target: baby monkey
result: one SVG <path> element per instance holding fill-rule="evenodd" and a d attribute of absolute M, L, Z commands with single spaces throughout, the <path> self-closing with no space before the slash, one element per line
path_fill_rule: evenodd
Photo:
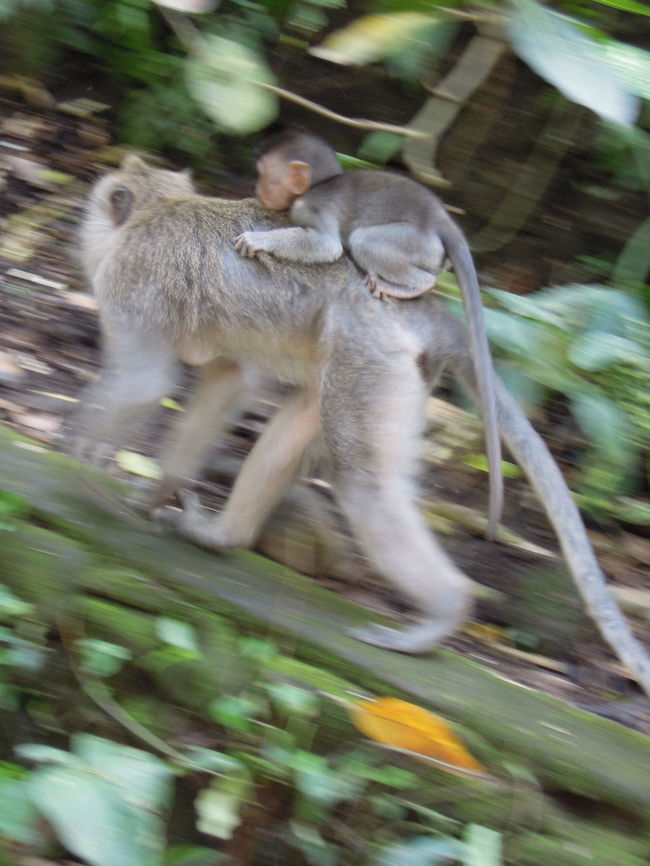
<path fill-rule="evenodd" d="M 416 298 L 433 287 L 446 255 L 443 236 L 451 221 L 441 203 L 421 185 L 406 177 L 379 171 L 357 171 L 343 173 L 335 152 L 325 140 L 305 130 L 291 128 L 262 142 L 258 153 L 256 194 L 261 203 L 270 210 L 290 210 L 290 219 L 299 227 L 260 232 L 245 232 L 236 239 L 235 249 L 247 258 L 265 252 L 288 261 L 311 264 L 336 261 L 346 249 L 360 268 L 367 273 L 367 283 L 374 297 Z"/>

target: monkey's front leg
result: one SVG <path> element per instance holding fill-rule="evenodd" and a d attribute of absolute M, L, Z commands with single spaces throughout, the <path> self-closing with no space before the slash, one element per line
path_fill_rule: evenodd
<path fill-rule="evenodd" d="M 310 228 L 293 227 L 266 231 L 245 231 L 236 238 L 234 247 L 242 256 L 252 258 L 263 252 L 268 253 L 287 261 L 306 264 L 334 262 L 343 254 L 343 247 L 337 234 Z"/>
<path fill-rule="evenodd" d="M 246 459 L 224 510 L 216 517 L 208 518 L 194 495 L 182 497 L 185 509 L 175 520 L 176 527 L 187 538 L 205 547 L 214 548 L 250 547 L 255 541 L 265 521 L 274 507 L 291 486 L 301 466 L 306 449 L 320 433 L 320 419 L 317 397 L 312 390 L 302 390 L 292 395 L 267 425 L 259 439 Z"/>

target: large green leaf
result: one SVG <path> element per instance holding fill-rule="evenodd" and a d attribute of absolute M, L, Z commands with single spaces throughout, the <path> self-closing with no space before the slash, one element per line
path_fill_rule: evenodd
<path fill-rule="evenodd" d="M 583 393 L 571 395 L 571 406 L 572 412 L 579 426 L 594 443 L 612 459 L 625 450 L 625 434 L 627 425 L 624 413 L 617 405 L 603 395 L 595 392 L 591 394 Z"/>
<path fill-rule="evenodd" d="M 616 123 L 630 125 L 635 121 L 639 108 L 639 101 L 619 80 L 603 57 L 599 45 L 567 18 L 533 0 L 513 0 L 507 20 L 507 24 L 511 41 L 516 53 L 539 74 L 574 102 L 588 107 L 604 119 Z"/>
<path fill-rule="evenodd" d="M 72 738 L 73 754 L 37 745 L 21 747 L 22 756 L 49 762 L 50 766 L 34 771 L 28 784 L 31 798 L 39 811 L 52 825 L 63 844 L 93 866 L 159 866 L 162 862 L 165 827 L 158 813 L 170 803 L 172 770 L 161 761 L 148 753 L 85 734 L 79 734 Z"/>
<path fill-rule="evenodd" d="M 218 128 L 228 133 L 243 134 L 256 131 L 268 125 L 277 116 L 278 108 L 276 96 L 263 88 L 264 84 L 274 84 L 274 79 L 263 58 L 251 49 L 237 41 L 214 35 L 209 35 L 196 41 L 192 58 L 188 59 L 186 67 L 186 77 L 189 89 L 203 110 L 214 122 Z"/>
<path fill-rule="evenodd" d="M 72 743 L 75 753 L 91 767 L 100 773 L 119 789 L 117 793 L 132 805 L 153 812 L 159 812 L 168 806 L 171 798 L 171 781 L 173 774 L 170 768 L 161 760 L 147 752 L 119 744 L 88 734 L 78 734 L 72 737 Z"/>
<path fill-rule="evenodd" d="M 630 90 L 645 99 L 650 99 L 650 52 L 640 48 L 622 43 L 615 40 L 608 39 L 597 44 L 604 60 L 612 69 L 617 78 Z M 646 7 L 646 14 L 650 16 L 650 7 Z"/>
<path fill-rule="evenodd" d="M 31 796 L 38 809 L 54 827 L 58 837 L 66 847 L 93 866 L 159 866 L 162 862 L 164 827 L 159 818 L 143 809 L 134 808 L 118 795 L 115 786 L 88 769 L 76 769 L 60 765 L 35 771 L 30 782 Z"/>

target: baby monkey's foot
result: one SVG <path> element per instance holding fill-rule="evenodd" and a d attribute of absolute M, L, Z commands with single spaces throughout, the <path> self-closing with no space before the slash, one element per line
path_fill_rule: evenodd
<path fill-rule="evenodd" d="M 435 278 L 430 285 L 424 288 L 417 288 L 394 283 L 386 280 L 375 273 L 368 273 L 366 280 L 367 286 L 371 289 L 373 297 L 380 299 L 384 297 L 391 297 L 399 299 L 413 299 L 421 296 L 435 286 Z"/>

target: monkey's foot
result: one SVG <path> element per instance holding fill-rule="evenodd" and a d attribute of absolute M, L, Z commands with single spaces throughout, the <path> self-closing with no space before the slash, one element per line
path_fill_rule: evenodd
<path fill-rule="evenodd" d="M 419 654 L 427 652 L 454 631 L 460 625 L 454 620 L 441 620 L 426 621 L 407 629 L 401 630 L 377 624 L 364 627 L 347 630 L 348 634 L 360 641 L 384 649 L 409 654 Z"/>
<path fill-rule="evenodd" d="M 201 506 L 200 499 L 195 493 L 188 491 L 178 491 L 177 497 L 182 506 L 182 510 L 171 508 L 158 509 L 154 517 L 161 525 L 174 531 L 186 539 L 206 548 L 219 550 L 250 546 L 253 540 L 245 536 L 239 528 L 229 529 L 224 518 L 224 514 L 214 514 Z"/>
<path fill-rule="evenodd" d="M 366 279 L 366 283 L 371 290 L 373 297 L 380 299 L 384 297 L 391 297 L 399 299 L 413 299 L 419 297 L 427 292 L 435 286 L 435 277 L 430 285 L 424 288 L 411 287 L 390 282 L 381 277 L 375 273 L 369 273 Z"/>

